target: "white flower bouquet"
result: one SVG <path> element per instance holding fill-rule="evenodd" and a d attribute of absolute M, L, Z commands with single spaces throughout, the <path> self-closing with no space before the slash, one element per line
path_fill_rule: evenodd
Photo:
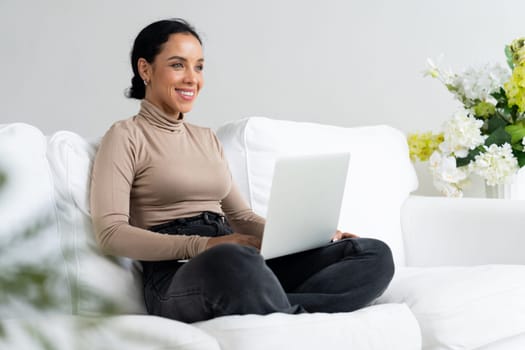
<path fill-rule="evenodd" d="M 444 123 L 442 132 L 435 134 L 430 132 L 408 134 L 411 160 L 428 161 L 436 188 L 446 196 L 459 197 L 463 195 L 463 190 L 469 182 L 469 177 L 474 173 L 482 177 L 489 186 L 503 184 L 525 164 L 525 37 L 515 40 L 505 48 L 508 67 L 500 64 L 488 64 L 480 68 L 470 68 L 458 74 L 443 70 L 429 60 L 426 75 L 439 80 L 462 104 L 462 109 L 454 114 L 452 118 Z"/>

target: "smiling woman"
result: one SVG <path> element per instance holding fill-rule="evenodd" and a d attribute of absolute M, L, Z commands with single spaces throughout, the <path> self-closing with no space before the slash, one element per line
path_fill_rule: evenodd
<path fill-rule="evenodd" d="M 131 56 L 131 63 L 134 75 L 128 96 L 142 101 L 137 115 L 114 123 L 104 136 L 97 151 L 91 176 L 90 208 L 97 242 L 105 253 L 140 260 L 143 271 L 145 304 L 149 313 L 188 322 L 194 322 L 231 314 L 247 314 L 349 311 L 365 306 L 382 293 L 392 278 L 394 268 L 390 248 L 381 241 L 359 237 L 342 231 L 334 233 L 333 241 L 320 248 L 265 261 L 259 253 L 265 220 L 253 212 L 243 199 L 234 181 L 220 143 L 213 130 L 187 123 L 184 115 L 191 110 L 203 84 L 203 57 L 201 40 L 194 30 L 182 19 L 154 22 L 142 30 L 136 38 Z"/>

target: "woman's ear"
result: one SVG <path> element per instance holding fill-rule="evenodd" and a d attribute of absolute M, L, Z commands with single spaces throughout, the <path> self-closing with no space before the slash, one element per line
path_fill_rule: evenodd
<path fill-rule="evenodd" d="M 139 58 L 137 62 L 137 68 L 142 80 L 144 81 L 146 85 L 151 81 L 151 75 L 152 71 L 150 63 L 145 59 L 143 58 Z"/>

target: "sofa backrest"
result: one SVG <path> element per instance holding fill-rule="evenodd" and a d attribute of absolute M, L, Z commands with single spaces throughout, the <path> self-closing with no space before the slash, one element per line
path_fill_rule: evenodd
<path fill-rule="evenodd" d="M 89 194 L 91 169 L 99 142 L 89 142 L 77 134 L 67 131 L 59 131 L 49 137 L 47 151 L 47 155 L 53 179 L 56 205 L 55 210 L 58 233 L 64 243 L 68 248 L 68 273 L 75 287 L 73 299 L 74 313 L 86 315 L 96 314 L 108 307 L 108 311 L 115 311 L 127 313 L 145 313 L 140 277 L 138 272 L 132 265 L 131 260 L 124 258 L 115 258 L 102 255 L 95 242 L 89 207 Z"/>
<path fill-rule="evenodd" d="M 351 152 L 351 157 L 348 176 L 339 225 L 340 229 L 366 237 L 378 238 L 386 242 L 391 248 L 397 265 L 405 265 L 400 216 L 402 204 L 411 192 L 418 187 L 417 177 L 409 156 L 406 138 L 400 131 L 388 126 L 375 126 L 348 128 L 311 123 L 276 120 L 260 117 L 251 117 L 225 124 L 216 131 L 222 144 L 234 178 L 244 196 L 257 214 L 266 216 L 274 165 L 277 158 L 284 156 L 338 152 Z"/>

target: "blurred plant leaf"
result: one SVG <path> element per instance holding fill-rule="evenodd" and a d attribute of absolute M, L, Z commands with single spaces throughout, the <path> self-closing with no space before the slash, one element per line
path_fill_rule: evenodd
<path fill-rule="evenodd" d="M 33 254 L 34 244 L 27 248 L 29 242 L 42 238 L 42 234 L 52 222 L 46 218 L 28 224 L 26 228 L 20 228 L 19 232 L 0 236 L 0 307 L 8 310 L 10 304 L 14 301 L 25 304 L 37 313 L 55 312 L 64 304 L 63 294 L 70 295 L 73 309 L 73 314 L 77 314 L 76 305 L 84 302 L 88 303 L 100 314 L 109 316 L 123 313 L 118 300 L 113 300 L 103 295 L 95 289 L 84 285 L 80 286 L 76 278 L 71 278 L 63 267 L 65 263 L 75 267 L 77 260 L 84 253 L 88 255 L 94 254 L 95 247 L 86 246 L 84 251 L 75 251 L 78 247 L 60 246 L 58 250 L 38 259 L 20 260 L 13 260 L 1 257 L 7 257 L 9 252 L 20 250 Z M 73 328 L 73 339 L 77 339 L 78 343 L 74 350 L 93 350 L 92 343 L 85 340 L 102 334 L 94 326 L 100 327 L 100 318 L 84 318 L 90 321 L 80 322 L 79 328 Z M 40 327 L 39 323 L 32 323 L 28 319 L 28 324 L 22 328 L 37 344 L 41 350 L 54 350 L 58 348 L 56 340 L 52 334 L 46 332 L 45 327 Z M 154 337 L 120 329 L 119 334 L 110 336 L 117 336 L 121 340 L 125 347 L 131 345 L 136 348 L 137 344 L 151 347 L 153 343 L 166 345 L 162 340 Z M 0 318 L 0 343 L 9 336 L 5 323 Z M 6 175 L 0 171 L 0 192 L 7 180 Z M 98 350 L 103 346 L 109 350 L 111 345 L 95 344 Z M 111 263 L 118 264 L 118 258 L 110 258 Z M 65 279 L 69 285 L 62 283 Z M 64 293 L 64 287 L 69 289 Z M 61 294 L 56 292 L 60 289 Z"/>
<path fill-rule="evenodd" d="M 29 335 L 38 342 L 41 347 L 41 349 L 46 350 L 55 350 L 57 346 L 54 346 L 53 341 L 43 332 L 33 325 L 31 324 L 27 324 L 24 328 Z"/>
<path fill-rule="evenodd" d="M 2 187 L 5 182 L 7 177 L 6 176 L 4 173 L 0 172 L 0 187 Z"/>

